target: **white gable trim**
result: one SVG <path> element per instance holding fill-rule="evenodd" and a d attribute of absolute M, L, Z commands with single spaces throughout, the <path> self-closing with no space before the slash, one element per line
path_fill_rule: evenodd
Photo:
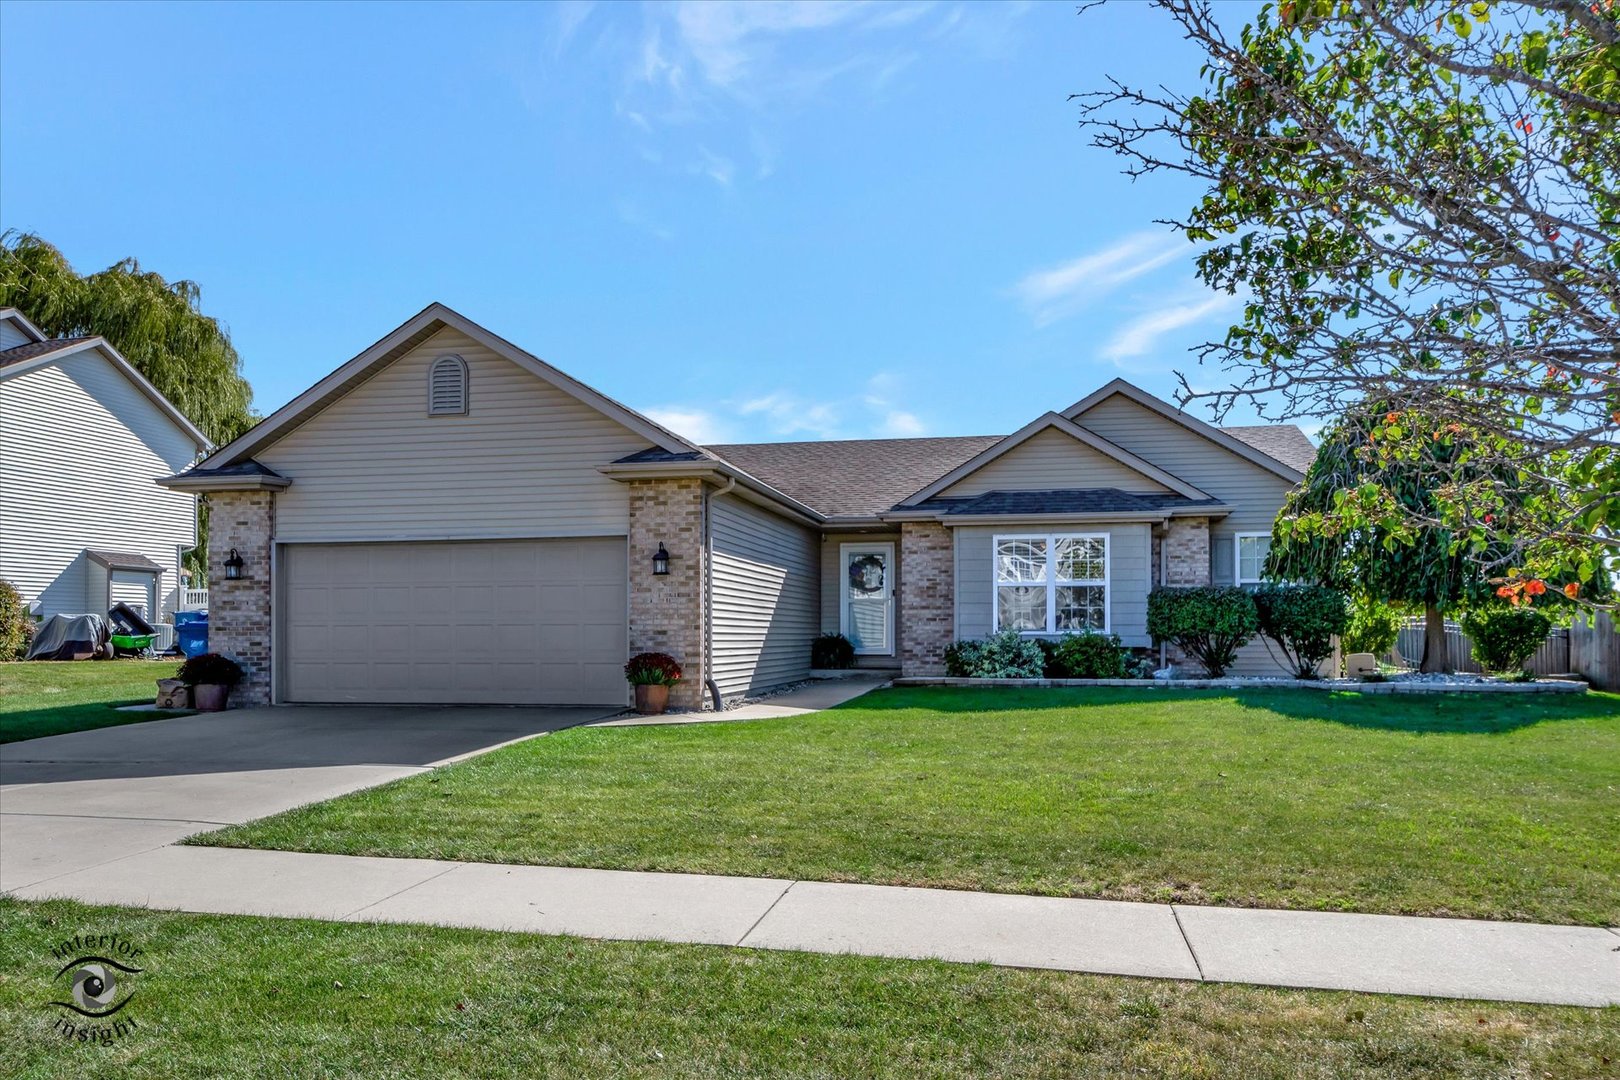
<path fill-rule="evenodd" d="M 171 422 L 191 439 L 199 451 L 205 451 L 211 446 L 206 436 L 115 349 L 102 337 L 93 337 L 0 369 L 0 379 L 10 379 L 30 371 L 57 363 L 69 357 L 95 350 L 159 408 Z"/>
<path fill-rule="evenodd" d="M 1062 416 L 1077 422 L 1093 406 L 1114 395 L 1119 394 L 1210 441 L 1230 452 L 1293 483 L 1303 482 L 1304 474 L 1211 425 L 1176 408 L 1121 378 L 1117 378 L 1064 410 Z"/>
<path fill-rule="evenodd" d="M 0 321 L 9 321 L 13 323 L 36 343 L 47 341 L 47 336 L 34 324 L 15 307 L 0 308 Z"/>
<path fill-rule="evenodd" d="M 215 452 L 201 463 L 200 468 L 217 468 L 241 462 L 289 433 L 368 377 L 392 352 L 419 335 L 428 336 L 444 327 L 456 330 L 565 393 L 672 453 L 701 452 L 700 448 L 622 404 L 594 390 L 437 301 L 312 386 L 236 440 Z"/>
<path fill-rule="evenodd" d="M 1049 412 L 974 457 L 906 499 L 902 505 L 914 504 L 936 495 L 1045 430 L 1055 429 L 1129 468 L 1187 498 L 1197 500 L 1210 500 L 1210 495 L 1104 438 L 1076 424 L 1058 413 Z"/>

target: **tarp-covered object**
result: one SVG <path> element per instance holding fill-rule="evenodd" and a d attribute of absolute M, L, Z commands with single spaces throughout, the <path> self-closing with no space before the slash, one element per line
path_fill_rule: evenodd
<path fill-rule="evenodd" d="M 46 620 L 37 631 L 27 655 L 26 660 L 70 660 L 96 657 L 110 641 L 107 621 L 101 616 L 93 614 L 78 615 L 55 615 Z"/>

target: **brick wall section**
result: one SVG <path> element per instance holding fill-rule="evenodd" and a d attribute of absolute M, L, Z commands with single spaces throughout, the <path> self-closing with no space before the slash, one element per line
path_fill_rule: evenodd
<path fill-rule="evenodd" d="M 903 522 L 901 528 L 901 548 L 900 565 L 905 569 L 899 579 L 898 617 L 902 674 L 907 677 L 943 675 L 944 671 L 943 654 L 954 638 L 954 549 L 952 533 L 944 525 L 928 522 Z"/>
<path fill-rule="evenodd" d="M 1207 585 L 1211 583 L 1210 539 L 1208 518 L 1173 518 L 1162 541 L 1164 552 L 1164 584 L 1171 586 Z"/>
<path fill-rule="evenodd" d="M 703 663 L 705 571 L 703 523 L 703 481 L 694 478 L 629 480 L 629 652 L 665 652 L 682 663 L 683 677 L 670 693 L 671 708 L 696 709 L 704 704 L 706 672 Z M 655 577 L 651 561 L 661 541 L 670 555 L 669 574 Z"/>
<path fill-rule="evenodd" d="M 210 510 L 209 561 L 209 650 L 236 658 L 246 675 L 229 696 L 232 708 L 269 704 L 272 656 L 271 621 L 271 543 L 274 521 L 274 494 L 269 492 L 244 491 L 240 492 L 211 492 L 207 497 Z M 227 580 L 224 565 L 233 547 L 244 561 L 241 579 Z"/>

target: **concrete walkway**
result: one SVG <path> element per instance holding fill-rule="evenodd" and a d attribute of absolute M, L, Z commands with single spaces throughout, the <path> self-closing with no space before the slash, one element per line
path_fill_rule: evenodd
<path fill-rule="evenodd" d="M 816 882 L 163 846 L 13 890 L 22 899 L 65 897 L 90 903 L 230 914 L 307 917 L 338 921 L 422 923 L 498 930 L 968 962 L 1109 974 L 1589 1006 L 1620 1004 L 1620 933 L 1594 928 L 1441 919 L 1165 905 Z"/>
<path fill-rule="evenodd" d="M 798 716 L 835 707 L 888 683 L 893 673 L 861 673 L 838 678 L 814 680 L 786 693 L 770 697 L 758 702 L 720 711 L 697 711 L 646 716 L 632 716 L 601 721 L 591 726 L 640 726 L 724 722 Z"/>

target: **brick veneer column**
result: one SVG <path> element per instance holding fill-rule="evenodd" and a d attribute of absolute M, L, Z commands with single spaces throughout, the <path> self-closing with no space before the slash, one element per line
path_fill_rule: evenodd
<path fill-rule="evenodd" d="M 1207 585 L 1211 583 L 1211 568 L 1209 522 L 1207 518 L 1173 518 L 1162 541 L 1165 562 L 1164 584 L 1170 586 L 1184 586 Z"/>
<path fill-rule="evenodd" d="M 904 522 L 901 526 L 901 566 L 903 570 L 899 580 L 899 614 L 902 675 L 909 677 L 944 675 L 943 654 L 954 638 L 954 591 L 953 536 L 945 526 L 930 522 Z"/>
<path fill-rule="evenodd" d="M 270 703 L 270 673 L 273 660 L 271 626 L 271 544 L 274 522 L 274 493 L 262 491 L 210 492 L 209 496 L 209 617 L 208 638 L 210 651 L 234 657 L 246 671 L 243 681 L 231 692 L 230 703 L 234 708 Z M 241 579 L 226 579 L 224 562 L 234 548 L 244 562 Z"/>
<path fill-rule="evenodd" d="M 632 654 L 649 651 L 668 653 L 681 663 L 684 677 L 670 692 L 671 707 L 697 710 L 703 703 L 707 673 L 703 665 L 705 566 L 703 543 L 703 481 L 693 478 L 629 480 L 629 647 Z M 654 576 L 651 561 L 661 541 L 670 555 L 668 575 Z"/>

